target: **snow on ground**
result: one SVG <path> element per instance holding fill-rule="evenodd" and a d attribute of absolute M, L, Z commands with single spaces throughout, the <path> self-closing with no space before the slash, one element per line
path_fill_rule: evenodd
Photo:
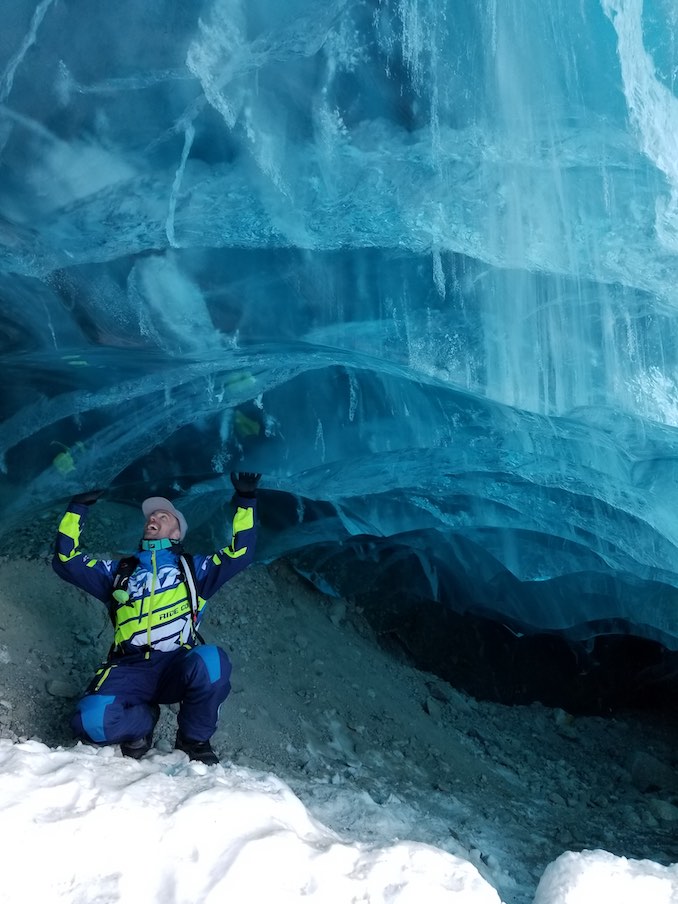
<path fill-rule="evenodd" d="M 233 692 L 224 706 L 214 744 L 223 764 L 207 768 L 174 751 L 175 712 L 164 706 L 153 751 L 140 762 L 124 759 L 116 747 L 94 748 L 73 743 L 66 724 L 75 700 L 109 646 L 109 627 L 102 605 L 55 578 L 46 555 L 31 560 L 14 556 L 0 559 L 0 826 L 3 839 L 3 901 L 130 902 L 295 901 L 308 898 L 321 902 L 456 902 L 466 904 L 573 904 L 678 902 L 678 804 L 675 750 L 676 724 L 657 717 L 577 718 L 541 706 L 511 707 L 477 701 L 381 649 L 362 617 L 349 603 L 324 597 L 283 564 L 253 567 L 226 586 L 210 603 L 204 635 L 227 649 L 234 663 Z"/>
<path fill-rule="evenodd" d="M 498 904 L 499 897 L 470 863 L 429 846 L 408 842 L 367 846 L 344 840 L 317 822 L 291 790 L 277 777 L 234 766 L 207 767 L 188 763 L 184 754 L 151 754 L 142 763 L 125 762 L 110 748 L 97 752 L 85 749 L 53 751 L 33 741 L 15 746 L 6 741 L 0 743 L 0 778 L 4 858 L 2 899 L 6 902 L 44 901 L 133 902 L 289 902 L 304 899 L 327 902 L 378 901 Z"/>

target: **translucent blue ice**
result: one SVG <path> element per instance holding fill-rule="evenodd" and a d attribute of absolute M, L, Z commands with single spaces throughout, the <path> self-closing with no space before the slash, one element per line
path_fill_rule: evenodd
<path fill-rule="evenodd" d="M 0 46 L 0 309 L 2 372 L 0 479 L 3 545 L 12 552 L 25 527 L 50 534 L 53 522 L 37 519 L 86 487 L 107 486 L 111 501 L 136 503 L 150 491 L 180 497 L 197 543 L 215 539 L 233 467 L 263 471 L 261 559 L 289 555 L 324 588 L 348 594 L 393 585 L 421 599 L 498 618 L 517 631 L 560 630 L 579 638 L 625 629 L 678 647 L 678 95 L 678 17 L 674 0 L 287 0 L 225 0 L 94 3 L 12 0 L 5 11 Z M 132 544 L 138 525 L 130 508 L 130 533 L 119 541 Z"/>

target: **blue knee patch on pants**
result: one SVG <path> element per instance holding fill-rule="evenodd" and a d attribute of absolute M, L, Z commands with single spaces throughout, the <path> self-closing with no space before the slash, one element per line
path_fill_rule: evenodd
<path fill-rule="evenodd" d="M 91 695 L 85 697 L 78 702 L 77 709 L 82 725 L 84 731 L 93 742 L 100 743 L 106 742 L 107 739 L 104 727 L 104 717 L 107 706 L 115 700 L 115 696 L 95 695 Z"/>
<path fill-rule="evenodd" d="M 197 655 L 202 659 L 206 666 L 210 683 L 215 683 L 220 679 L 222 674 L 220 657 L 218 648 L 212 644 L 194 648 L 189 655 Z"/>

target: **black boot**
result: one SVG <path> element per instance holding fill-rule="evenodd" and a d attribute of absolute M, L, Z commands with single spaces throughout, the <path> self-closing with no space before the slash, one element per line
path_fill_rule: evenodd
<path fill-rule="evenodd" d="M 178 730 L 175 743 L 175 749 L 185 752 L 191 760 L 198 761 L 208 765 L 215 765 L 219 763 L 219 760 L 211 747 L 209 740 L 200 741 L 184 738 L 180 731 Z"/>
<path fill-rule="evenodd" d="M 153 727 L 149 733 L 145 736 L 138 738 L 121 742 L 120 747 L 123 756 L 139 759 L 143 757 L 151 748 L 153 740 L 153 732 L 160 716 L 160 705 L 152 705 L 153 715 Z"/>
<path fill-rule="evenodd" d="M 152 745 L 152 734 L 149 734 L 144 737 L 127 741 L 121 742 L 120 747 L 123 756 L 139 759 L 143 757 L 150 749 Z"/>

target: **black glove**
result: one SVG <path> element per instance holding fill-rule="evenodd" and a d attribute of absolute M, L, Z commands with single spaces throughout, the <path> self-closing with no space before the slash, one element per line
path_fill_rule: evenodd
<path fill-rule="evenodd" d="M 246 472 L 238 472 L 240 473 L 231 472 L 230 478 L 236 492 L 240 496 L 244 498 L 255 498 L 258 484 L 261 478 L 261 474 Z"/>
<path fill-rule="evenodd" d="M 96 489 L 77 494 L 71 498 L 71 503 L 81 504 L 89 506 L 94 504 L 104 494 L 105 490 L 101 489 Z"/>

